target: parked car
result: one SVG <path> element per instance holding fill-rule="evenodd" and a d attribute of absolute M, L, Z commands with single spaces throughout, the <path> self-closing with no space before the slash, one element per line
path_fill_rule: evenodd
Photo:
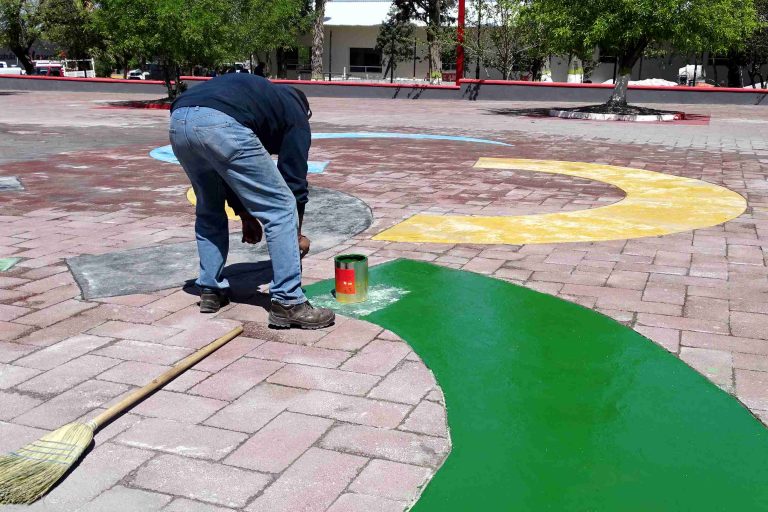
<path fill-rule="evenodd" d="M 24 74 L 24 70 L 17 66 L 12 66 L 7 63 L 3 61 L 0 61 L 0 75 L 20 75 Z"/>
<path fill-rule="evenodd" d="M 143 71 L 139 69 L 130 70 L 127 76 L 129 80 L 146 80 L 150 74 L 149 72 Z"/>

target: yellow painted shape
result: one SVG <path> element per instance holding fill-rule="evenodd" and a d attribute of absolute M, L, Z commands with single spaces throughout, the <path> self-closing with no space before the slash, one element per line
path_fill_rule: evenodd
<path fill-rule="evenodd" d="M 742 196 L 728 189 L 699 180 L 644 170 L 590 163 L 500 158 L 482 158 L 475 164 L 475 168 L 524 170 L 571 176 L 599 181 L 618 187 L 626 193 L 625 198 L 613 204 L 592 209 L 546 214 L 514 216 L 489 216 L 431 215 L 419 214 L 375 236 L 374 240 L 432 243 L 511 244 L 515 245 L 616 240 L 665 235 L 718 225 L 741 215 L 746 210 L 746 201 Z"/>
<path fill-rule="evenodd" d="M 225 211 L 229 219 L 236 220 L 240 220 L 240 218 L 229 205 L 225 203 Z M 197 201 L 196 196 L 193 189 L 189 188 L 187 191 L 186 196 L 188 200 L 192 205 L 196 205 Z"/>

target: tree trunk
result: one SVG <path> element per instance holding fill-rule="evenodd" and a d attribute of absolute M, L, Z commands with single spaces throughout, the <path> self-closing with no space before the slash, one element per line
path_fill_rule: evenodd
<path fill-rule="evenodd" d="M 618 75 L 615 81 L 614 89 L 612 94 L 605 106 L 624 108 L 627 104 L 627 91 L 633 68 L 645 50 L 647 43 L 642 41 L 635 44 L 633 48 L 625 54 L 618 57 Z"/>
<path fill-rule="evenodd" d="M 276 52 L 276 60 L 277 72 L 276 74 L 278 78 L 287 78 L 287 73 L 285 68 L 285 64 L 284 49 L 282 48 L 278 48 Z"/>
<path fill-rule="evenodd" d="M 312 80 L 322 80 L 323 76 L 323 56 L 324 34 L 324 18 L 325 0 L 315 0 L 315 17 L 313 29 L 313 40 L 311 61 L 312 71 Z"/>
<path fill-rule="evenodd" d="M 479 1 L 478 6 L 477 33 L 477 39 L 476 43 L 477 47 L 477 54 L 475 70 L 475 79 L 480 79 L 480 64 L 482 49 L 482 9 L 483 3 Z"/>
<path fill-rule="evenodd" d="M 532 63 L 530 67 L 531 81 L 540 81 L 543 67 L 544 64 L 543 59 L 536 58 Z"/>
<path fill-rule="evenodd" d="M 431 29 L 429 27 L 427 30 L 427 42 L 428 50 L 427 48 L 428 64 L 428 77 L 430 82 L 434 81 L 433 80 L 434 71 L 437 69 L 437 64 L 439 60 L 439 53 L 436 49 L 436 44 L 435 37 Z"/>
<path fill-rule="evenodd" d="M 174 68 L 175 72 L 174 75 L 174 97 L 178 96 L 182 91 L 183 93 L 185 85 L 181 79 L 181 69 L 179 65 L 175 65 Z"/>
<path fill-rule="evenodd" d="M 742 69 L 738 62 L 734 59 L 729 58 L 727 68 L 728 66 L 728 86 L 733 87 L 740 88 L 744 86 L 743 82 L 743 78 Z"/>
<path fill-rule="evenodd" d="M 388 65 L 390 69 L 389 68 L 390 74 L 390 83 L 394 83 L 394 75 L 396 63 L 395 58 L 395 43 L 393 38 L 390 49 L 390 57 Z"/>
<path fill-rule="evenodd" d="M 439 32 L 440 26 L 441 0 L 430 0 L 429 8 L 430 8 L 427 34 L 427 38 L 429 50 L 430 70 L 430 82 L 440 81 L 436 78 L 438 73 L 442 74 L 442 64 L 440 48 Z"/>
<path fill-rule="evenodd" d="M 766 81 L 763 74 L 759 68 L 758 69 L 755 73 L 755 78 L 757 78 L 757 83 L 753 78 L 753 84 L 757 84 L 759 84 L 759 88 L 764 89 L 768 89 L 768 81 Z M 755 86 L 753 85 L 753 89 Z"/>
<path fill-rule="evenodd" d="M 10 48 L 27 74 L 30 75 L 34 75 L 35 69 L 31 59 L 29 55 L 29 46 L 25 49 L 20 45 L 15 45 L 11 44 Z"/>
<path fill-rule="evenodd" d="M 163 60 L 163 80 L 168 94 L 168 98 L 172 100 L 175 98 L 176 94 L 175 95 L 174 85 L 172 82 L 170 69 L 170 64 L 167 60 Z"/>
<path fill-rule="evenodd" d="M 10 15 L 5 27 L 6 33 L 6 38 L 9 43 L 9 47 L 25 70 L 28 75 L 34 74 L 35 70 L 29 54 L 29 51 L 35 39 L 30 40 L 25 34 L 25 31 L 20 18 L 21 14 L 22 2 L 17 2 L 19 10 L 15 12 L 18 18 Z"/>
<path fill-rule="evenodd" d="M 627 95 L 628 85 L 630 80 L 631 72 L 625 72 L 622 70 L 618 74 L 612 95 L 607 103 L 608 106 L 615 107 L 622 107 L 627 105 Z"/>

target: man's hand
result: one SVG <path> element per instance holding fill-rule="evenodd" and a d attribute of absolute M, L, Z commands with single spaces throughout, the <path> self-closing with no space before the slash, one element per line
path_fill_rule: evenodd
<path fill-rule="evenodd" d="M 241 213 L 242 229 L 243 234 L 242 239 L 242 243 L 255 244 L 260 242 L 263 236 L 263 229 L 258 220 L 250 216 Z"/>
<path fill-rule="evenodd" d="M 298 243 L 299 244 L 300 256 L 301 258 L 305 257 L 308 253 L 310 249 L 310 239 L 303 235 L 299 234 Z"/>

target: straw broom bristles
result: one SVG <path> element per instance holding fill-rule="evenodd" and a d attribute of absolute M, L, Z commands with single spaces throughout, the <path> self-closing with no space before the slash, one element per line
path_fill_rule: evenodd
<path fill-rule="evenodd" d="M 241 325 L 184 359 L 148 384 L 130 394 L 119 402 L 89 421 L 82 423 L 72 423 L 64 426 L 21 448 L 14 452 L 0 456 L 0 504 L 30 504 L 44 495 L 73 467 L 93 440 L 94 433 L 104 425 L 136 404 L 244 331 Z"/>
<path fill-rule="evenodd" d="M 19 449 L 12 453 L 0 456 L 0 504 L 29 504 L 43 496 L 80 458 L 92 441 L 95 429 L 90 422 L 68 424 Z"/>

